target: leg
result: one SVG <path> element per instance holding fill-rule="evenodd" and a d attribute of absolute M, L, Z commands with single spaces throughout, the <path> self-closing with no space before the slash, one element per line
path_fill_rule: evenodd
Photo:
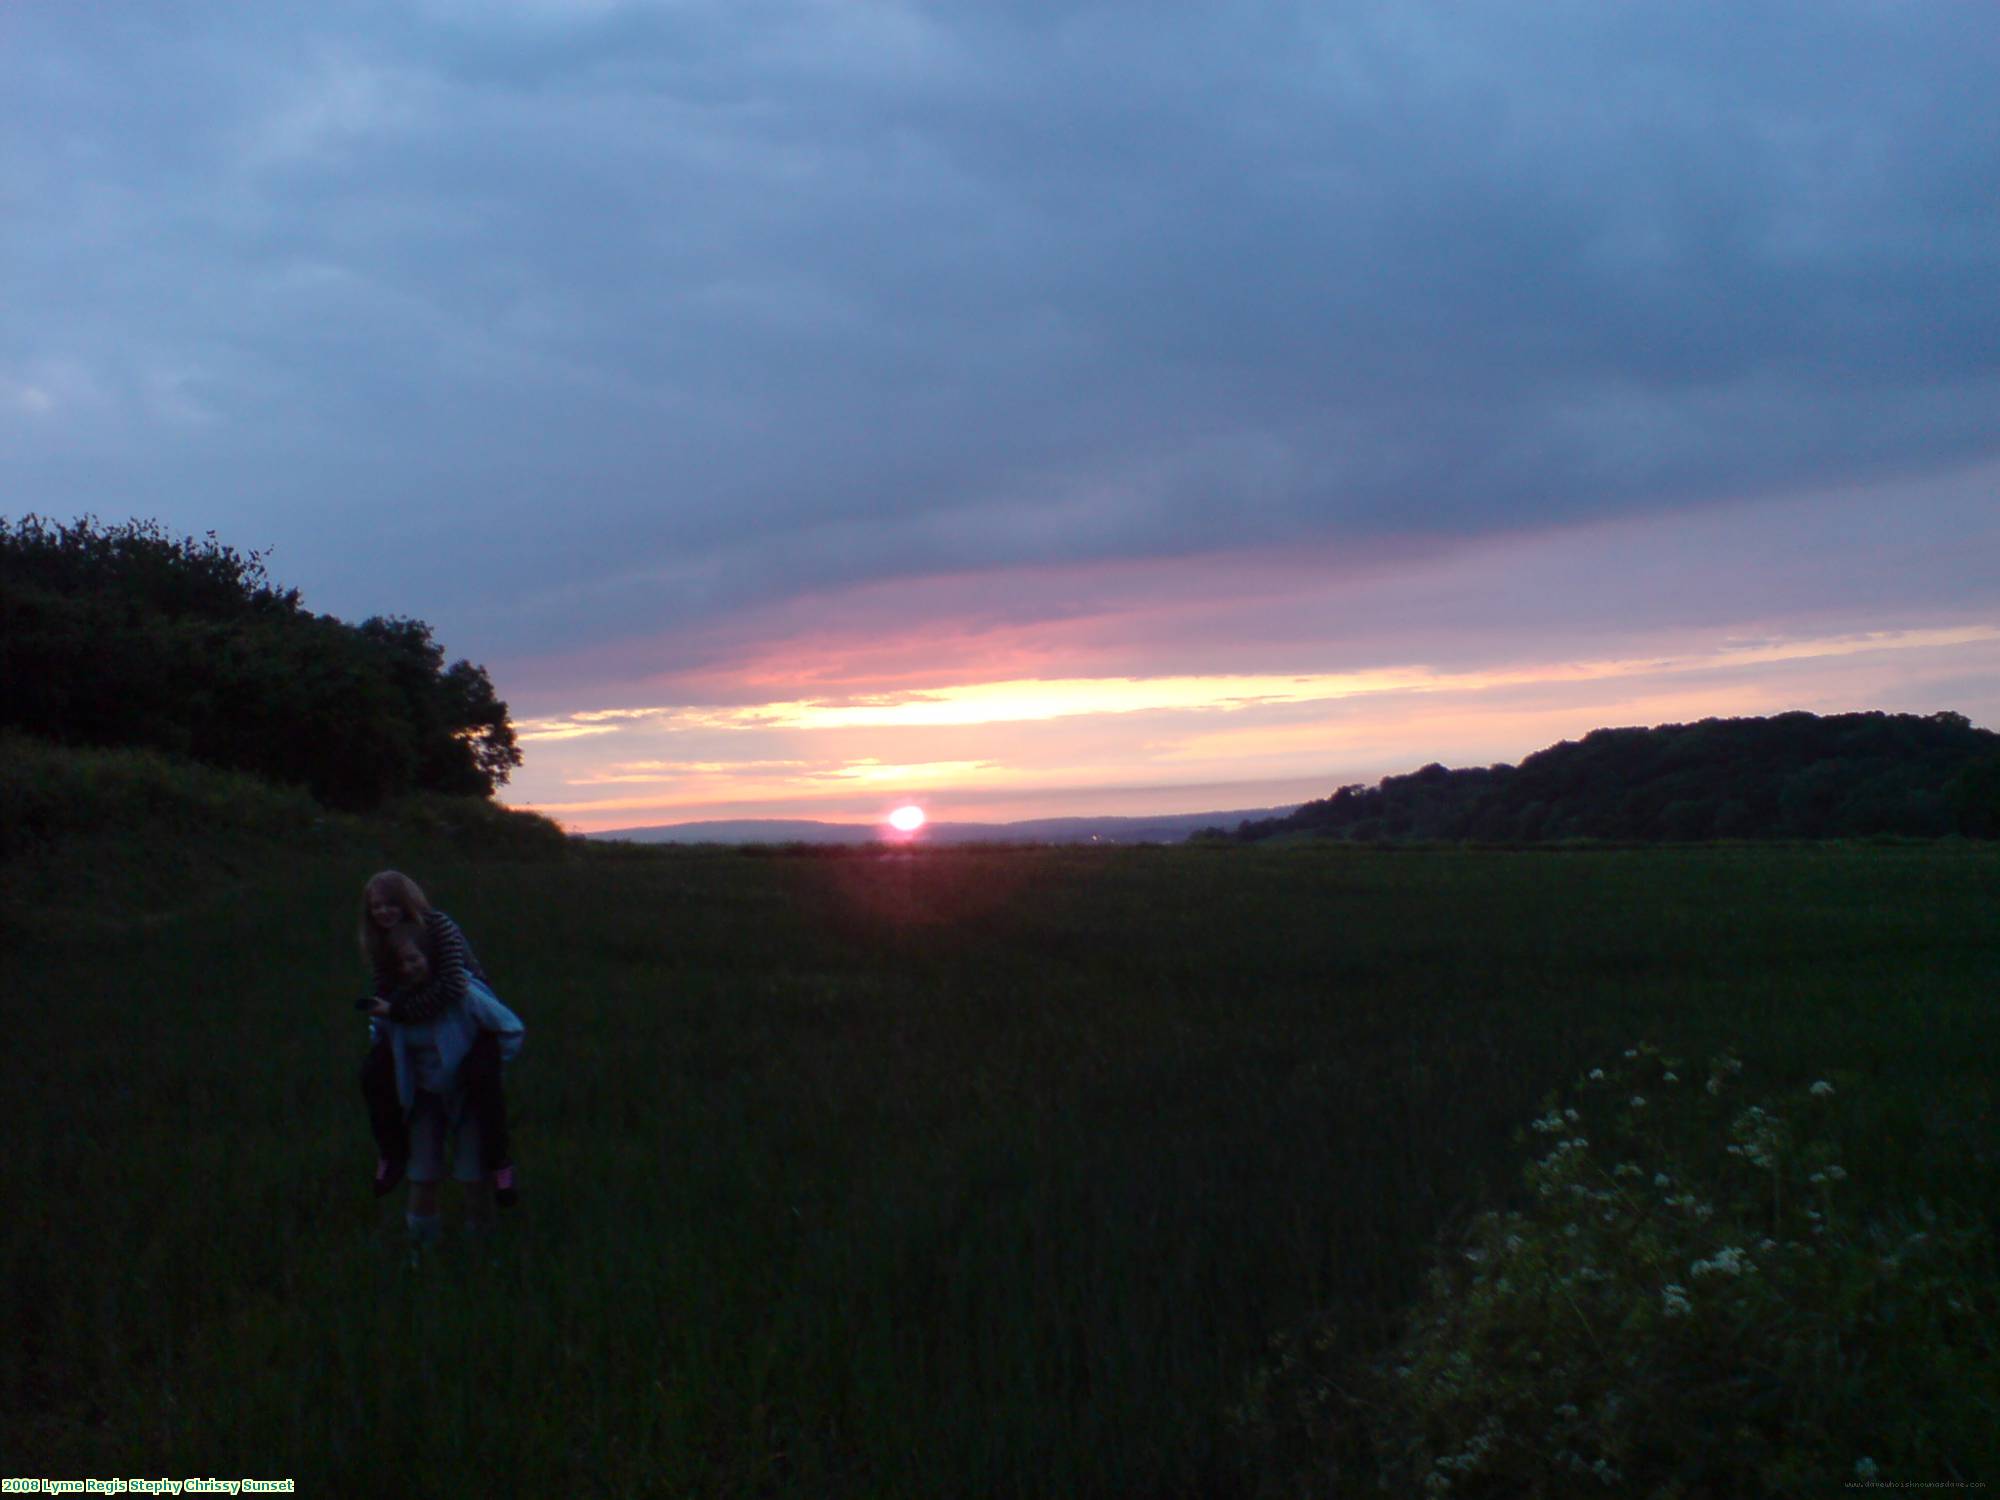
<path fill-rule="evenodd" d="M 443 1139 L 446 1124 L 441 1100 L 435 1094 L 419 1090 L 410 1120 L 409 1192 L 406 1221 L 415 1254 L 438 1240 L 441 1230 L 438 1208 L 438 1184 L 443 1175 Z"/>
<path fill-rule="evenodd" d="M 478 1127 L 481 1145 L 481 1165 L 485 1173 L 492 1174 L 511 1164 L 511 1151 L 501 1065 L 497 1040 L 491 1032 L 482 1032 L 461 1064 L 459 1076 L 465 1091 L 466 1109 Z"/>
<path fill-rule="evenodd" d="M 409 1154 L 409 1136 L 396 1086 L 393 1055 L 386 1035 L 372 1047 L 364 1059 L 360 1072 L 360 1083 L 378 1153 L 375 1188 L 378 1197 L 391 1191 L 403 1175 Z"/>
<path fill-rule="evenodd" d="M 465 1104 L 468 1120 L 477 1126 L 480 1142 L 482 1171 L 494 1187 L 500 1207 L 512 1207 L 519 1199 L 514 1180 L 507 1111 L 498 1042 L 492 1033 L 483 1031 L 461 1064 L 459 1078 L 465 1090 Z"/>
<path fill-rule="evenodd" d="M 483 1166 L 482 1130 L 468 1099 L 463 1101 L 457 1125 L 457 1138 L 454 1144 L 454 1174 L 463 1187 L 465 1195 L 465 1226 L 468 1239 L 490 1243 L 488 1237 L 496 1226 L 496 1205 L 493 1184 Z"/>

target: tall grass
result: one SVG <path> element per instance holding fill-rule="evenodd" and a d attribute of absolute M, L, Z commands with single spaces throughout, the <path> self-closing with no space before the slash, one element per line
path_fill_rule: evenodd
<path fill-rule="evenodd" d="M 571 842 L 552 821 L 477 798 L 418 793 L 399 797 L 367 818 L 331 812 L 302 789 L 147 749 L 67 747 L 13 732 L 0 732 L 0 940 L 17 927 L 95 936 L 147 918 L 170 919 L 194 901 L 233 892 L 242 900 L 258 900 L 272 868 L 296 859 L 551 859 L 566 853 Z"/>
<path fill-rule="evenodd" d="M 1843 1071 L 1875 1080 L 1848 1168 L 1896 1195 L 1992 1206 L 1996 854 L 1962 846 L 1378 856 L 1351 848 L 948 851 L 803 857 L 702 850 L 472 862 L 430 843 L 416 859 L 371 846 L 268 859 L 254 883 L 132 927 L 31 932 L 4 957 L 12 1149 L 0 1156 L 4 1262 L 16 1333 L 0 1360 L 10 1473 L 293 1475 L 303 1492 L 875 1495 L 1234 1494 L 1257 1487 L 1227 1416 L 1273 1333 L 1325 1314 L 1357 1352 L 1384 1346 L 1421 1288 L 1431 1244 L 1514 1182 L 1522 1152 L 1508 1137 L 1554 1083 L 1638 1036 L 1694 1057 L 1733 1047 L 1785 1086 Z M 492 1264 L 456 1245 L 412 1274 L 400 1258 L 400 1206 L 369 1197 L 370 1153 L 355 1088 L 355 893 L 376 863 L 404 864 L 465 926 L 530 1032 L 512 1087 L 525 1192 Z"/>

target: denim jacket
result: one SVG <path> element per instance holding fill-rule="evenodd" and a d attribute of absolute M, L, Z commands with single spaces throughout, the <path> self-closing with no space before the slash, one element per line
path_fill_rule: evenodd
<path fill-rule="evenodd" d="M 458 1067 L 482 1031 L 495 1032 L 503 1064 L 514 1060 L 522 1048 L 525 1028 L 519 1018 L 482 982 L 469 975 L 464 1003 L 452 1006 L 419 1028 L 376 1018 L 370 1021 L 371 1044 L 387 1033 L 390 1043 L 400 1104 L 406 1113 L 413 1107 L 416 1090 L 415 1073 L 408 1055 L 411 1031 L 428 1030 L 440 1056 L 447 1092 L 455 1091 Z"/>

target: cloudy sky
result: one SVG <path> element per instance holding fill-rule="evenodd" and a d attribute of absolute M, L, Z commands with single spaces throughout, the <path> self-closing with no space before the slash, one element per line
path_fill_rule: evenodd
<path fill-rule="evenodd" d="M 1431 761 L 1485 765 L 1597 727 L 1802 709 L 1956 710 L 2000 724 L 2000 26 L 1980 3 L 1064 3 L 1060 0 L 434 0 L 308 5 L 7 2 L 0 20 L 0 509 L 147 517 L 256 549 L 321 612 L 414 614 L 493 674 L 529 759 L 506 795 L 584 829 L 743 815 L 868 820 L 911 798 L 946 818 L 1277 806 Z"/>

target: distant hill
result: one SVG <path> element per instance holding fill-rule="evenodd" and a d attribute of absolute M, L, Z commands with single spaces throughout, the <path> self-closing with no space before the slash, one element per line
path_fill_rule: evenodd
<path fill-rule="evenodd" d="M 933 845 L 984 842 L 1054 843 L 1176 843 L 1205 828 L 1227 828 L 1249 820 L 1283 817 L 1291 809 L 1282 808 L 1133 817 L 1090 817 L 1043 819 L 1002 823 L 936 822 L 925 825 L 918 840 Z M 831 823 L 806 820 L 742 820 L 695 822 L 614 830 L 589 835 L 591 839 L 657 843 L 794 843 L 863 844 L 882 838 L 881 825 Z"/>
<path fill-rule="evenodd" d="M 1639 841 L 1940 835 L 2000 836 L 2000 737 L 1949 711 L 1923 716 L 1874 712 L 1821 717 L 1799 711 L 1769 718 L 1705 719 L 1696 724 L 1598 730 L 1537 752 L 1516 766 L 1453 770 L 1434 764 L 1370 787 L 1350 785 L 1279 818 L 1245 820 L 1235 834 L 1246 841 L 1301 834 L 1358 841 L 1409 840 L 1528 842 L 1589 838 Z"/>

